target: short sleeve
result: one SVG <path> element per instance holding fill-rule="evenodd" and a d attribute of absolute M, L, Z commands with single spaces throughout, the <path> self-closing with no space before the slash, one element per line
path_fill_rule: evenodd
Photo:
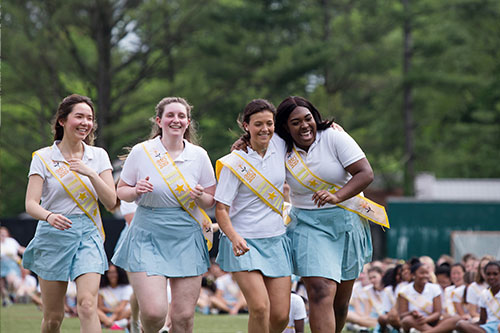
<path fill-rule="evenodd" d="M 28 177 L 35 174 L 40 175 L 44 180 L 46 176 L 45 171 L 46 173 L 46 168 L 40 158 L 37 154 L 34 154 L 31 162 L 29 171 L 28 176 Z"/>
<path fill-rule="evenodd" d="M 206 151 L 202 150 L 202 154 L 200 154 L 200 178 L 198 182 L 202 187 L 206 188 L 212 186 L 216 184 L 215 174 L 209 157 Z"/>
<path fill-rule="evenodd" d="M 293 310 L 292 316 L 293 320 L 299 320 L 307 318 L 307 316 L 305 304 L 301 296 L 295 295 L 296 297 L 292 296 L 291 301 L 292 302 L 291 306 Z"/>
<path fill-rule="evenodd" d="M 104 171 L 113 169 L 112 166 L 108 153 L 103 149 L 101 148 L 97 148 L 99 161 L 99 168 L 97 171 L 98 174 L 100 174 Z"/>
<path fill-rule="evenodd" d="M 442 293 L 440 286 L 436 284 L 432 284 L 432 298 L 434 298 L 441 295 Z"/>
<path fill-rule="evenodd" d="M 216 201 L 220 202 L 228 206 L 232 206 L 231 205 L 238 192 L 239 185 L 241 184 L 241 181 L 235 176 L 231 170 L 224 166 L 220 173 L 219 182 L 217 186 L 216 192 L 214 197 Z"/>
<path fill-rule="evenodd" d="M 120 175 L 121 180 L 125 182 L 128 186 L 135 186 L 137 181 L 138 172 L 137 167 L 137 161 L 139 160 L 141 151 L 140 152 L 141 146 L 136 144 L 130 152 L 125 161 Z"/>
<path fill-rule="evenodd" d="M 331 140 L 336 153 L 338 159 L 344 168 L 345 168 L 354 163 L 365 157 L 364 153 L 359 146 L 355 141 L 348 133 L 344 132 L 337 131 L 332 129 L 327 129 L 328 139 Z"/>

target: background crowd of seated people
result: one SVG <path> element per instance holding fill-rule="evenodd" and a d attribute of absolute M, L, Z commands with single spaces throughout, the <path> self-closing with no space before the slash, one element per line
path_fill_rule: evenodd
<path fill-rule="evenodd" d="M 356 282 L 352 294 L 347 328 L 351 330 L 391 332 L 389 331 L 411 331 L 434 332 L 470 331 L 472 326 L 482 332 L 500 332 L 500 295 L 495 288 L 497 282 L 493 277 L 498 263 L 494 257 L 488 256 L 479 259 L 471 255 L 466 255 L 461 262 L 454 262 L 451 257 L 444 255 L 435 264 L 429 257 L 413 258 L 405 262 L 394 260 L 375 261 L 368 265 Z M 491 282 L 487 280 L 486 267 L 488 263 L 491 277 Z M 490 327 L 495 327 L 495 331 L 488 331 Z M 480 326 L 489 322 L 487 326 Z"/>

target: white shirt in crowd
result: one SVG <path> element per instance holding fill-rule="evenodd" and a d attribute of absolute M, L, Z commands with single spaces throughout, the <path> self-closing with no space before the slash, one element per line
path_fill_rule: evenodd
<path fill-rule="evenodd" d="M 466 300 L 468 304 L 478 305 L 479 303 L 480 296 L 483 291 L 483 290 L 487 289 L 488 286 L 486 282 L 479 284 L 476 282 L 472 282 L 467 289 Z"/>
<path fill-rule="evenodd" d="M 301 296 L 291 292 L 291 299 L 289 317 L 289 322 L 286 328 L 282 333 L 295 333 L 295 321 L 305 319 L 307 318 L 307 314 L 305 305 L 304 301 Z"/>
<path fill-rule="evenodd" d="M 500 291 L 493 295 L 490 288 L 486 288 L 488 289 L 483 290 L 480 296 L 478 304 L 480 308 L 485 308 L 487 315 L 487 322 L 500 321 Z"/>
<path fill-rule="evenodd" d="M 414 310 L 425 316 L 433 312 L 433 301 L 435 297 L 441 295 L 441 288 L 439 285 L 428 282 L 425 285 L 422 293 L 417 292 L 414 288 L 414 282 L 411 282 L 405 287 L 401 290 L 399 294 L 404 296 L 404 298 L 408 300 L 408 309 L 410 312 Z"/>

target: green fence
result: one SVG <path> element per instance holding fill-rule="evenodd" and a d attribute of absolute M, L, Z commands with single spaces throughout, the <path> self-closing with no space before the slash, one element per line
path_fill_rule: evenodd
<path fill-rule="evenodd" d="M 450 254 L 450 239 L 452 231 L 500 231 L 500 202 L 433 202 L 389 200 L 387 209 L 391 228 L 386 234 L 386 253 L 388 257 L 406 259 L 415 256 L 428 255 L 435 260 L 442 254 Z"/>

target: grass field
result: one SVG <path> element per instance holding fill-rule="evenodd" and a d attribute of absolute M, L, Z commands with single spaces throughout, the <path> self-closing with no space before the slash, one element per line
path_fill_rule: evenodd
<path fill-rule="evenodd" d="M 30 333 L 39 332 L 42 316 L 42 312 L 33 305 L 16 304 L 9 307 L 2 307 L 0 310 L 0 333 Z M 247 331 L 247 327 L 248 315 L 239 315 L 235 316 L 223 315 L 206 315 L 196 314 L 195 318 L 194 329 L 194 333 L 242 333 Z M 80 326 L 78 318 L 65 318 L 62 325 L 61 333 L 76 333 L 80 332 Z M 116 332 L 118 331 L 104 330 L 103 332 Z M 310 332 L 307 328 L 305 332 Z"/>

